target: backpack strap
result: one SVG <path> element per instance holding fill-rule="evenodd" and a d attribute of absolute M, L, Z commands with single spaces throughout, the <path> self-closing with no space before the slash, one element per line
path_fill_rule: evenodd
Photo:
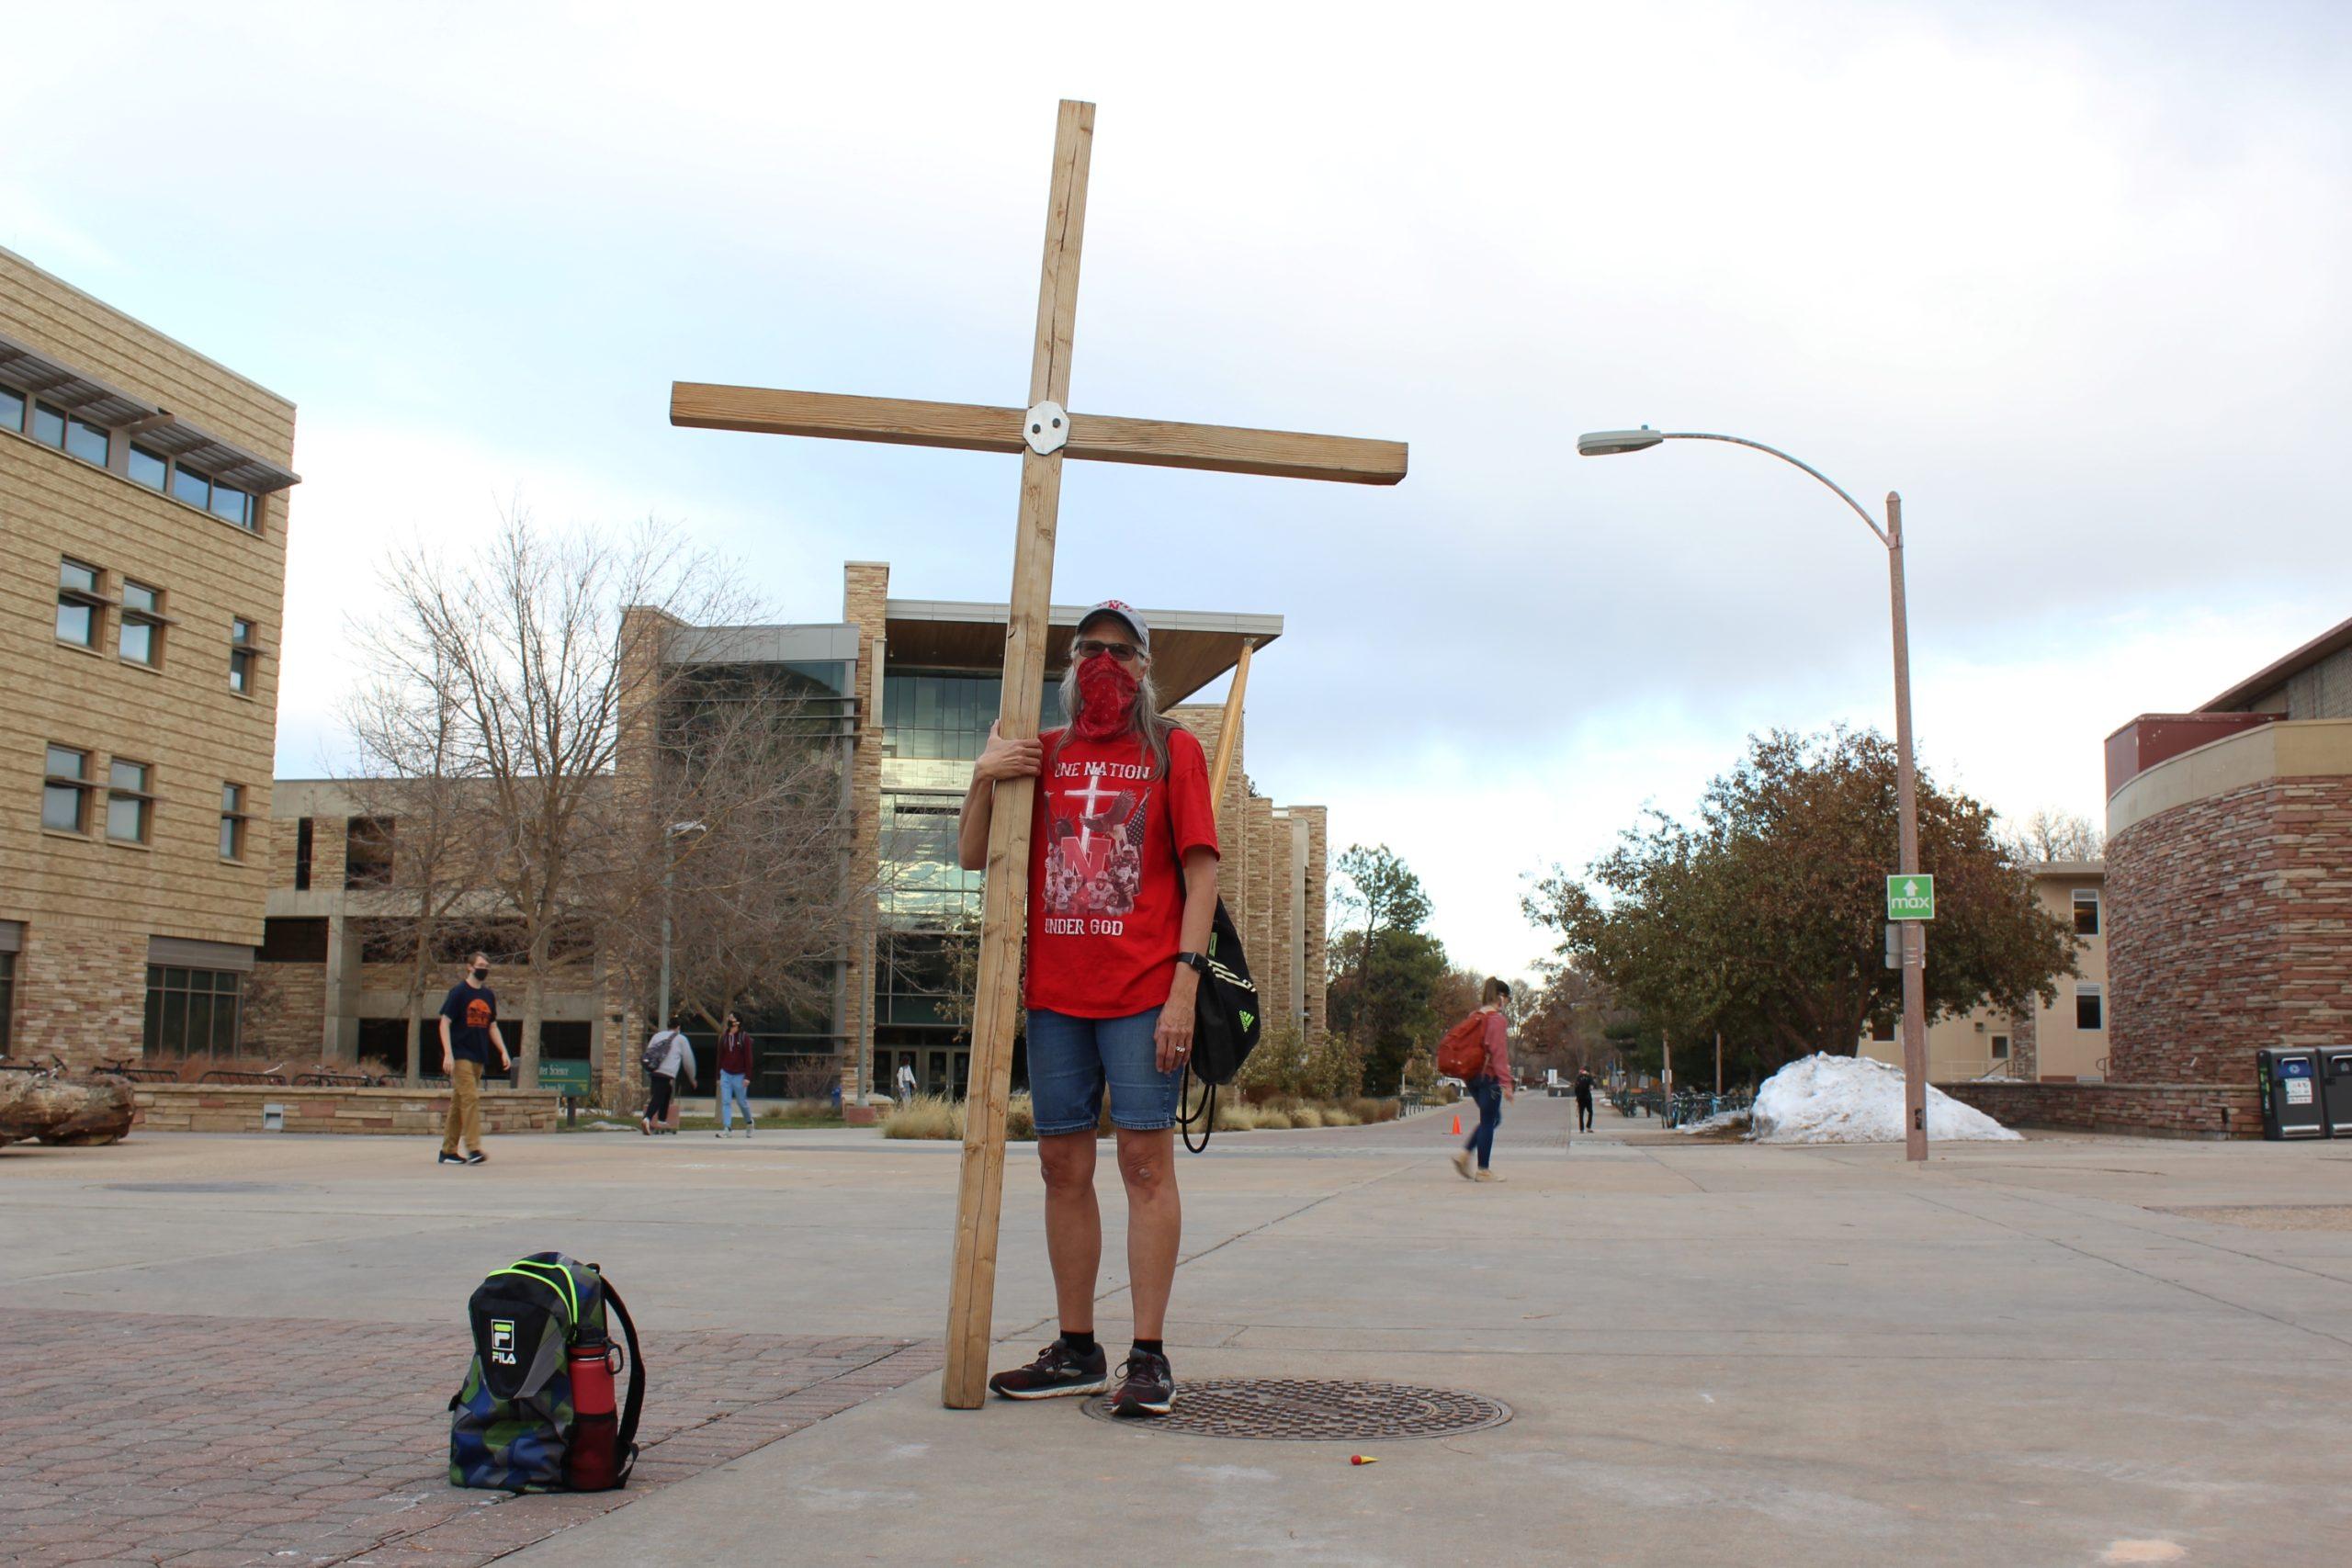
<path fill-rule="evenodd" d="M 1189 1057 L 1180 1079 L 1178 1121 L 1182 1138 L 1187 1151 L 1198 1154 L 1204 1151 L 1213 1132 L 1218 1087 L 1201 1078 L 1193 1069 Z M 1185 1106 L 1184 1083 L 1186 1078 L 1202 1085 L 1206 1091 L 1201 1102 L 1188 1111 Z M 1193 1134 L 1196 1123 L 1200 1130 L 1197 1143 Z"/>
<path fill-rule="evenodd" d="M 638 1332 L 632 1317 L 617 1292 L 605 1278 L 603 1288 L 607 1303 L 618 1316 L 628 1345 L 630 1382 L 616 1438 L 616 1472 L 613 1485 L 617 1487 L 625 1483 L 639 1453 L 635 1439 L 639 1429 L 646 1389 L 647 1378 Z"/>

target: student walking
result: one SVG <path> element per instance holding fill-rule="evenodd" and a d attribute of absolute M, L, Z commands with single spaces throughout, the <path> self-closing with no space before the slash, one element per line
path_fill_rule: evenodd
<path fill-rule="evenodd" d="M 651 1073 L 651 1097 L 645 1115 L 640 1120 L 641 1130 L 647 1134 L 675 1132 L 679 1111 L 677 1094 L 680 1077 L 690 1088 L 695 1081 L 695 1057 L 682 1026 L 683 1016 L 650 1040 L 642 1058 Z"/>
<path fill-rule="evenodd" d="M 1486 1064 L 1467 1081 L 1467 1089 L 1477 1108 L 1480 1120 L 1463 1148 L 1454 1157 L 1455 1168 L 1464 1179 L 1494 1182 L 1502 1179 L 1489 1169 L 1495 1133 L 1501 1119 L 1503 1100 L 1516 1096 L 1508 1057 L 1508 1026 L 1499 1009 L 1510 998 L 1509 987 L 1498 978 L 1490 977 L 1483 984 L 1480 1011 L 1485 1017 Z"/>
<path fill-rule="evenodd" d="M 471 954 L 466 976 L 449 989 L 439 1010 L 438 1027 L 442 1050 L 442 1072 L 450 1078 L 451 1091 L 437 1165 L 485 1164 L 479 1100 L 480 1082 L 494 1049 L 502 1074 L 511 1069 L 511 1059 L 499 1028 L 496 995 L 489 987 L 490 961 L 485 952 Z M 469 1152 L 461 1159 L 458 1152 L 461 1140 Z"/>
<path fill-rule="evenodd" d="M 1030 1364 L 994 1375 L 989 1385 L 1001 1397 L 1028 1400 L 1114 1390 L 1115 1415 L 1160 1416 L 1171 1409 L 1175 1387 L 1162 1337 L 1182 1228 L 1172 1136 L 1180 1083 L 1193 1046 L 1196 998 L 1217 897 L 1218 845 L 1204 755 L 1197 739 L 1162 716 L 1152 683 L 1148 630 L 1139 614 L 1114 601 L 1090 609 L 1076 631 L 1060 692 L 1069 725 L 1032 740 L 991 735 L 976 765 L 959 824 L 959 862 L 967 870 L 985 867 L 997 784 L 1036 776 L 1030 860 L 1026 1031 L 1029 1075 L 1044 1182 L 1046 1239 L 1061 1333 Z M 1114 1374 L 1096 1337 L 1093 1309 L 1102 1232 L 1095 1193 L 1096 1127 L 1107 1082 L 1128 1216 L 1127 1258 L 1135 1342 Z"/>
<path fill-rule="evenodd" d="M 740 1101 L 745 1122 L 744 1135 L 748 1140 L 753 1134 L 754 1118 L 748 1091 L 752 1058 L 751 1038 L 742 1029 L 736 1014 L 728 1013 L 717 1050 L 718 1076 L 718 1094 L 719 1128 L 716 1136 L 725 1139 L 730 1130 L 732 1108 Z"/>
<path fill-rule="evenodd" d="M 897 1068 L 896 1080 L 900 1104 L 906 1103 L 917 1094 L 917 1082 L 914 1069 L 910 1060 L 901 1059 Z"/>
<path fill-rule="evenodd" d="M 1594 1103 L 1594 1081 L 1589 1070 L 1580 1069 L 1575 1081 L 1574 1091 L 1577 1107 L 1578 1132 L 1591 1132 L 1593 1125 Z"/>

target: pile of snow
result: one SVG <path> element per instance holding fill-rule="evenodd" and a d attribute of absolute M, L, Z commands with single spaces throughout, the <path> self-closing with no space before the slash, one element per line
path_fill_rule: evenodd
<path fill-rule="evenodd" d="M 1711 1136 L 1731 1132 L 1747 1132 L 1751 1113 L 1747 1109 L 1721 1111 L 1701 1121 L 1683 1124 L 1676 1130 L 1687 1136 Z"/>
<path fill-rule="evenodd" d="M 1905 1135 L 1905 1079 L 1901 1069 L 1869 1058 L 1815 1054 L 1786 1065 L 1764 1083 L 1753 1103 L 1753 1136 L 1759 1142 L 1800 1144 L 1901 1142 Z M 2020 1136 L 1980 1111 L 1928 1086 L 1928 1133 L 1930 1142 L 2019 1140 Z"/>

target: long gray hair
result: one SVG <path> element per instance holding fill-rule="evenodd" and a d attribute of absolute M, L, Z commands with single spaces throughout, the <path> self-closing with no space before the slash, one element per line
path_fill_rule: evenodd
<path fill-rule="evenodd" d="M 1166 776 L 1169 767 L 1169 735 L 1178 727 L 1160 713 L 1155 687 L 1149 673 L 1148 655 L 1140 657 L 1136 673 L 1137 688 L 1130 726 L 1151 757 L 1154 779 Z M 1065 740 L 1076 727 L 1084 705 L 1079 684 L 1079 662 L 1074 650 L 1075 634 L 1072 653 L 1058 687 L 1069 727 L 1064 732 Z"/>

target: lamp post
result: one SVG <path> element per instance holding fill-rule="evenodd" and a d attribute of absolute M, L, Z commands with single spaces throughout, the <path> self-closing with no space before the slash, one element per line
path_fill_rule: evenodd
<path fill-rule="evenodd" d="M 672 846 L 677 839 L 707 832 L 707 825 L 699 820 L 670 824 L 664 830 L 664 868 L 662 897 L 661 965 L 656 1030 L 666 1029 L 671 1025 L 673 927 L 672 903 L 675 855 Z"/>
<path fill-rule="evenodd" d="M 1845 491 L 1820 471 L 1787 453 L 1758 442 L 1719 434 L 1662 432 L 1645 428 L 1583 434 L 1577 442 L 1579 456 L 1600 457 L 1642 451 L 1669 440 L 1721 441 L 1761 451 L 1806 472 L 1838 496 L 1863 522 L 1886 549 L 1890 577 L 1898 780 L 1899 874 L 1909 875 L 1918 872 L 1916 773 L 1913 749 L 1906 610 L 1900 497 L 1889 491 L 1883 528 Z M 1925 1120 L 1927 1067 L 1925 1029 L 1923 932 L 1917 920 L 1900 921 L 1906 1158 L 1916 1161 L 1928 1157 Z"/>

